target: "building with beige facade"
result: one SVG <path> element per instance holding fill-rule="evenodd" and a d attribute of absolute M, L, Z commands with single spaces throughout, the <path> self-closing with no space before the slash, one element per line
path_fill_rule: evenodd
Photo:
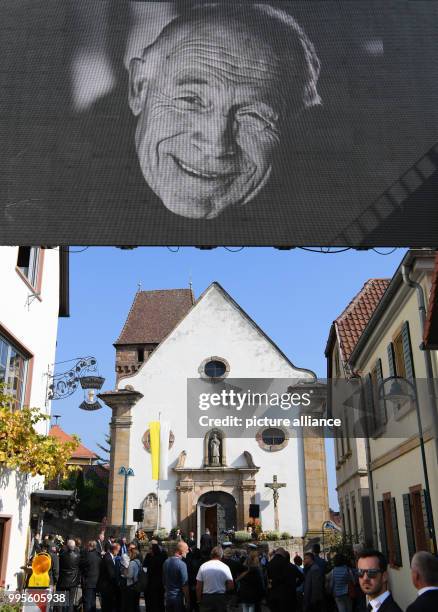
<path fill-rule="evenodd" d="M 344 535 L 355 545 L 372 544 L 372 528 L 370 518 L 370 510 L 369 487 L 366 457 L 366 443 L 364 439 L 352 437 L 352 424 L 347 408 L 342 408 L 343 434 L 334 440 L 335 451 L 337 492 Z M 388 286 L 390 279 L 370 279 L 366 283 L 332 324 L 325 351 L 327 362 L 327 379 L 349 380 L 354 374 L 349 365 L 349 359 L 362 333 Z"/>
<path fill-rule="evenodd" d="M 371 537 L 388 558 L 390 566 L 390 586 L 396 595 L 397 602 L 403 609 L 417 596 L 410 578 L 410 560 L 417 550 L 436 552 L 435 527 L 438 523 L 438 430 L 436 392 L 433 381 L 437 374 L 437 352 L 425 349 L 423 341 L 428 304 L 434 277 L 435 252 L 423 249 L 408 251 L 361 332 L 349 356 L 347 365 L 350 376 L 360 377 L 361 389 L 361 412 L 367 415 L 367 437 L 364 444 L 369 447 L 369 455 L 365 457 L 370 493 Z M 344 484 L 338 476 L 338 492 L 344 493 Z M 359 446 L 356 439 L 351 446 Z"/>

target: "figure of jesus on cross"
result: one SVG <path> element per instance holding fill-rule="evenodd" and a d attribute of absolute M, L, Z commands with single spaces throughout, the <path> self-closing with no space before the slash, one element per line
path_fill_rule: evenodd
<path fill-rule="evenodd" d="M 273 491 L 274 511 L 274 516 L 275 530 L 278 531 L 279 529 L 279 520 L 278 505 L 279 495 L 278 488 L 286 487 L 286 483 L 277 483 L 277 475 L 273 475 L 273 482 L 269 483 L 265 483 L 265 487 L 269 488 Z"/>

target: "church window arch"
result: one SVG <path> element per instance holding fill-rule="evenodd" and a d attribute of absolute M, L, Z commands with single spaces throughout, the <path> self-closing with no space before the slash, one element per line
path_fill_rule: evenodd
<path fill-rule="evenodd" d="M 275 452 L 281 450 L 287 446 L 289 439 L 287 431 L 282 428 L 275 427 L 270 427 L 260 430 L 256 435 L 256 440 L 259 446 L 264 450 L 270 452 Z"/>
<path fill-rule="evenodd" d="M 230 366 L 227 360 L 222 357 L 216 356 L 211 356 L 203 360 L 198 369 L 201 378 L 215 382 L 222 380 L 228 376 L 230 371 Z"/>
<path fill-rule="evenodd" d="M 224 432 L 219 429 L 215 428 L 208 431 L 204 438 L 204 467 L 222 467 L 226 466 L 226 437 Z"/>

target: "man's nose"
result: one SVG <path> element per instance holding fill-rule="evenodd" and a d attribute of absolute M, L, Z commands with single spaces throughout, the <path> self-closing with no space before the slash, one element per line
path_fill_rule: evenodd
<path fill-rule="evenodd" d="M 232 113 L 225 115 L 218 112 L 216 113 L 209 113 L 201 117 L 197 116 L 198 125 L 196 125 L 193 134 L 193 143 L 196 148 L 209 157 L 220 159 L 232 158 L 236 153 L 236 145 L 234 131 L 234 118 Z"/>

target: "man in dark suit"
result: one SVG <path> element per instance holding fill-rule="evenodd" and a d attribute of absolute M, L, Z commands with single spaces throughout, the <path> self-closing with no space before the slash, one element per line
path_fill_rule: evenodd
<path fill-rule="evenodd" d="M 315 561 L 315 555 L 311 552 L 304 553 L 304 566 L 306 570 L 304 582 L 304 587 L 303 608 L 305 612 L 315 612 L 324 609 L 325 594 L 324 587 L 324 577 L 318 565 Z M 292 584 L 296 585 L 296 581 Z"/>
<path fill-rule="evenodd" d="M 115 537 L 116 536 L 112 535 L 108 537 L 104 544 L 104 548 L 105 552 L 111 552 L 113 544 L 116 543 Z"/>
<path fill-rule="evenodd" d="M 119 551 L 120 556 L 128 553 L 128 548 L 127 539 L 126 537 L 122 537 L 119 541 L 120 547 L 120 553 Z"/>
<path fill-rule="evenodd" d="M 411 575 L 413 584 L 418 592 L 418 596 L 416 600 L 409 605 L 406 612 L 434 612 L 438 610 L 438 558 L 426 551 L 419 551 L 413 557 L 411 563 Z"/>
<path fill-rule="evenodd" d="M 69 605 L 65 612 L 72 612 L 74 607 L 77 593 L 77 589 L 80 583 L 80 554 L 77 550 L 75 540 L 69 539 L 66 546 L 66 550 L 61 553 L 59 557 L 59 577 L 57 583 L 57 591 L 66 591 L 69 595 Z"/>
<path fill-rule="evenodd" d="M 280 547 L 275 550 L 271 560 L 267 565 L 267 577 L 270 585 L 267 595 L 267 602 L 270 610 L 274 612 L 281 612 L 284 610 L 292 611 L 296 609 L 296 589 L 304 580 L 303 576 L 295 566 L 290 563 L 290 556 L 284 548 Z"/>
<path fill-rule="evenodd" d="M 358 556 L 357 565 L 357 573 L 360 587 L 363 592 L 368 597 L 367 612 L 402 612 L 401 608 L 397 605 L 388 589 L 388 582 L 387 561 L 383 554 L 376 550 L 365 550 Z"/>
<path fill-rule="evenodd" d="M 103 557 L 106 551 L 105 550 L 105 537 L 103 532 L 101 532 L 98 536 L 96 543 L 96 550 L 98 554 L 102 557 Z"/>
<path fill-rule="evenodd" d="M 205 528 L 205 533 L 201 535 L 200 542 L 200 547 L 202 556 L 208 558 L 210 554 L 213 547 L 213 543 L 209 528 Z"/>
<path fill-rule="evenodd" d="M 56 585 L 59 577 L 59 558 L 56 550 L 56 546 L 53 540 L 46 540 L 42 546 L 42 550 L 50 555 L 51 559 L 51 567 L 49 571 L 50 585 Z"/>
<path fill-rule="evenodd" d="M 112 544 L 111 550 L 105 553 L 100 566 L 100 570 L 97 588 L 102 597 L 102 612 L 117 612 L 117 603 L 119 599 L 119 579 L 116 564 L 116 558 L 119 554 L 120 546 L 119 544 Z"/>
<path fill-rule="evenodd" d="M 96 596 L 97 584 L 100 572 L 100 568 L 102 561 L 101 556 L 96 549 L 96 541 L 88 541 L 87 549 L 82 556 L 81 563 L 82 584 L 84 607 L 84 612 L 96 612 Z"/>
<path fill-rule="evenodd" d="M 189 549 L 192 549 L 196 547 L 196 541 L 195 534 L 193 531 L 189 531 L 189 536 L 187 540 L 187 543 L 189 547 Z"/>

